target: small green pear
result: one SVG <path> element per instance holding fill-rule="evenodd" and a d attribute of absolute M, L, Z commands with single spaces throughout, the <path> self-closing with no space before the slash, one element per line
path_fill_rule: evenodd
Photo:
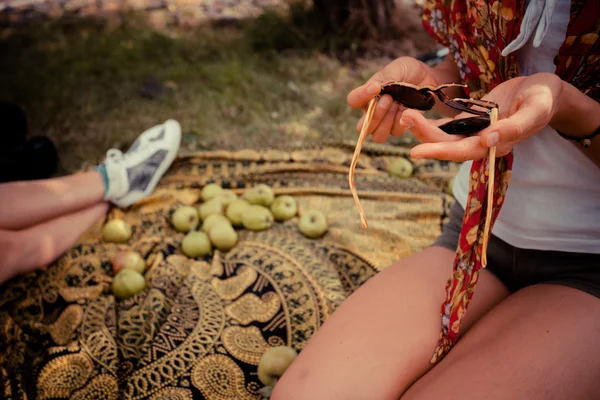
<path fill-rule="evenodd" d="M 238 196 L 232 190 L 226 189 L 227 190 L 223 190 L 220 194 L 216 196 L 221 202 L 226 209 L 231 203 L 237 199 L 238 199 Z"/>
<path fill-rule="evenodd" d="M 119 253 L 118 253 L 113 262 L 113 272 L 116 274 L 123 269 L 132 269 L 141 274 L 145 272 L 146 267 L 146 263 L 139 253 L 132 251 L 124 251 Z"/>
<path fill-rule="evenodd" d="M 298 222 L 298 226 L 301 233 L 306 237 L 314 239 L 322 237 L 326 232 L 328 228 L 327 219 L 323 213 L 317 210 L 308 210 L 303 212 Z"/>
<path fill-rule="evenodd" d="M 250 203 L 244 199 L 237 199 L 232 202 L 227 208 L 226 213 L 227 218 L 230 220 L 233 226 L 243 226 L 242 218 L 246 208 L 250 207 Z"/>
<path fill-rule="evenodd" d="M 145 278 L 138 272 L 132 269 L 123 269 L 113 278 L 112 287 L 112 291 L 115 297 L 122 299 L 126 299 L 139 293 L 145 289 L 147 284 Z"/>
<path fill-rule="evenodd" d="M 186 233 L 197 228 L 199 223 L 199 218 L 198 213 L 194 207 L 190 206 L 181 206 L 176 209 L 172 214 L 171 221 L 176 230 L 180 232 Z"/>
<path fill-rule="evenodd" d="M 222 251 L 227 251 L 234 247 L 238 240 L 238 236 L 237 232 L 233 229 L 229 222 L 225 223 L 216 224 L 210 229 L 209 233 L 209 237 L 212 244 L 217 248 Z"/>
<path fill-rule="evenodd" d="M 285 372 L 296 358 L 298 354 L 295 349 L 287 346 L 279 346 L 277 347 L 272 347 L 264 352 L 259 361 L 257 372 L 259 380 L 265 385 L 273 387 L 278 379 L 282 377 Z"/>
<path fill-rule="evenodd" d="M 390 164 L 388 168 L 388 172 L 392 175 L 402 178 L 406 178 L 410 177 L 413 173 L 414 168 L 411 162 L 405 158 L 401 157 Z"/>
<path fill-rule="evenodd" d="M 209 232 L 212 227 L 218 224 L 224 224 L 231 225 L 231 223 L 228 218 L 223 215 L 219 214 L 210 214 L 204 221 L 202 225 L 202 230 L 207 233 Z"/>
<path fill-rule="evenodd" d="M 185 236 L 183 240 L 181 245 L 182 251 L 187 257 L 193 258 L 202 257 L 208 255 L 212 252 L 212 246 L 210 240 L 208 236 L 205 232 L 197 231 L 192 231 Z"/>
<path fill-rule="evenodd" d="M 106 223 L 103 227 L 102 233 L 102 237 L 105 242 L 119 243 L 123 243 L 127 242 L 130 238 L 132 234 L 132 229 L 130 225 L 121 219 L 112 219 Z"/>
<path fill-rule="evenodd" d="M 453 191 L 454 185 L 456 178 L 457 177 L 452 177 L 448 183 L 446 187 L 446 188 L 445 192 L 449 195 L 453 195 Z"/>
<path fill-rule="evenodd" d="M 274 199 L 274 194 L 272 188 L 265 184 L 259 184 L 245 191 L 243 197 L 250 203 L 254 205 L 259 205 L 267 207 L 273 203 Z"/>
<path fill-rule="evenodd" d="M 205 185 L 202 190 L 201 193 L 201 197 L 204 202 L 205 202 L 217 196 L 222 193 L 223 190 L 221 186 L 217 184 L 213 183 L 208 183 L 210 184 Z"/>
<path fill-rule="evenodd" d="M 217 198 L 213 198 L 202 204 L 198 208 L 198 214 L 200 218 L 204 221 L 209 215 L 218 214 L 223 214 L 224 208 L 222 202 Z"/>
<path fill-rule="evenodd" d="M 274 202 L 271 206 L 271 211 L 276 221 L 285 221 L 293 217 L 297 214 L 297 205 L 296 200 L 291 196 L 287 195 L 283 195 L 275 198 Z"/>
<path fill-rule="evenodd" d="M 271 228 L 274 222 L 274 218 L 270 210 L 265 207 L 258 205 L 252 205 L 245 209 L 242 219 L 243 225 L 246 229 L 256 231 L 260 231 L 265 230 Z"/>

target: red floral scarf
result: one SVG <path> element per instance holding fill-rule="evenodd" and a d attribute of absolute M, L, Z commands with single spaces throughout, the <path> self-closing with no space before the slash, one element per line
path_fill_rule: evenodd
<path fill-rule="evenodd" d="M 524 10 L 524 0 L 427 0 L 423 16 L 423 26 L 435 39 L 448 48 L 459 68 L 461 77 L 468 86 L 469 96 L 479 99 L 499 84 L 519 75 L 515 52 L 503 58 L 501 51 L 518 36 Z M 484 229 L 488 198 L 488 158 L 472 162 L 470 188 L 452 274 L 446 286 L 446 298 L 441 308 L 442 328 L 439 341 L 430 362 L 435 363 L 444 357 L 458 340 L 460 325 L 476 287 L 483 257 Z M 555 60 L 557 66 L 556 74 L 596 100 L 600 102 L 600 0 L 571 0 L 571 16 L 565 40 Z M 492 227 L 502 206 L 510 180 L 513 157 L 512 153 L 496 160 L 493 196 Z"/>

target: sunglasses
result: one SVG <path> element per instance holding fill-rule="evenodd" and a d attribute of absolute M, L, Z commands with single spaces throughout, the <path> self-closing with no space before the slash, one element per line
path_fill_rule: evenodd
<path fill-rule="evenodd" d="M 458 111 L 472 114 L 475 116 L 450 121 L 438 127 L 446 133 L 456 135 L 470 135 L 479 132 L 490 125 L 490 116 L 491 110 L 498 107 L 497 104 L 489 101 L 457 98 L 451 99 L 441 91 L 444 89 L 454 87 L 467 87 L 466 85 L 453 83 L 441 85 L 437 87 L 425 86 L 420 87 L 402 82 L 390 82 L 382 86 L 379 97 L 385 94 L 390 95 L 394 101 L 402 105 L 407 108 L 423 111 L 431 110 L 435 105 L 436 97 L 445 105 Z M 475 110 L 470 107 L 477 106 L 487 109 L 485 110 Z"/>
<path fill-rule="evenodd" d="M 451 99 L 442 92 L 443 89 L 453 87 L 466 87 L 466 85 L 450 83 L 434 87 L 428 86 L 418 87 L 404 82 L 392 82 L 382 86 L 380 93 L 369 102 L 364 121 L 350 166 L 349 177 L 349 186 L 359 213 L 363 228 L 367 228 L 368 224 L 364 211 L 359 200 L 355 185 L 355 170 L 361 150 L 368 134 L 370 123 L 374 114 L 377 103 L 380 97 L 385 94 L 390 95 L 394 101 L 408 108 L 424 111 L 430 110 L 434 107 L 436 97 L 446 105 L 458 111 L 470 113 L 475 116 L 450 121 L 438 127 L 443 131 L 449 134 L 468 135 L 476 133 L 496 122 L 498 117 L 498 105 L 493 102 L 481 100 L 456 98 Z M 484 249 L 487 249 L 487 237 L 490 227 L 490 223 L 494 185 L 488 185 L 488 207 L 484 232 Z M 489 180 L 493 183 L 495 153 L 496 147 L 491 147 L 489 154 Z M 486 110 L 473 110 L 472 106 L 479 106 Z M 484 251 L 482 264 L 487 264 Z"/>

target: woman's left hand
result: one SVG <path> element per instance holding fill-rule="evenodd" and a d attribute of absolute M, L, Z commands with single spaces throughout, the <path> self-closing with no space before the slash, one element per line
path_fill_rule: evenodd
<path fill-rule="evenodd" d="M 400 123 L 407 127 L 421 143 L 412 149 L 411 156 L 415 158 L 431 158 L 461 162 L 481 159 L 487 156 L 490 147 L 497 146 L 497 156 L 507 155 L 516 144 L 539 132 L 551 122 L 558 108 L 560 96 L 563 89 L 563 82 L 557 75 L 549 73 L 541 73 L 530 76 L 513 78 L 497 86 L 483 99 L 495 102 L 499 105 L 499 117 L 497 122 L 473 136 L 451 135 L 446 134 L 436 127 L 452 119 L 428 120 L 416 110 L 405 110 Z M 455 119 L 474 116 L 468 113 L 461 113 Z"/>

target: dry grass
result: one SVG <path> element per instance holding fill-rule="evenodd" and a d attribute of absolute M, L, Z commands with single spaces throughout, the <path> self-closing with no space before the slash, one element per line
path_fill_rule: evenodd
<path fill-rule="evenodd" d="M 87 164 L 97 162 L 109 147 L 125 148 L 144 129 L 169 118 L 177 119 L 185 130 L 184 146 L 191 149 L 269 146 L 283 141 L 302 141 L 323 138 L 356 138 L 355 124 L 361 112 L 347 108 L 346 99 L 347 91 L 360 84 L 387 60 L 373 60 L 359 64 L 343 64 L 339 59 L 308 51 L 290 53 L 267 51 L 257 52 L 243 29 L 233 27 L 201 28 L 191 31 L 156 32 L 134 20 L 124 26 L 112 27 L 92 21 L 54 23 L 10 34 L 0 41 L 0 98 L 18 102 L 27 110 L 32 134 L 48 135 L 58 143 L 61 159 L 61 173 L 72 172 Z M 153 99 L 140 95 L 140 87 L 148 77 L 165 86 L 165 91 Z"/>

